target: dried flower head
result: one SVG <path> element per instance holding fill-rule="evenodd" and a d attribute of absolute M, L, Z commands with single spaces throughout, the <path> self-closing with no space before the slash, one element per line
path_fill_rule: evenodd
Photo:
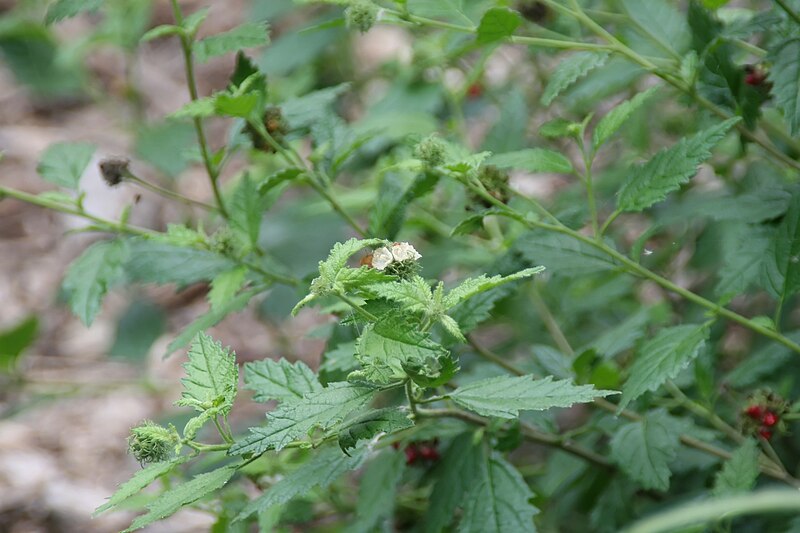
<path fill-rule="evenodd" d="M 112 187 L 116 186 L 124 180 L 129 171 L 128 169 L 130 162 L 128 159 L 120 158 L 111 158 L 100 161 L 99 166 L 102 177 L 107 184 Z"/>
<path fill-rule="evenodd" d="M 392 253 L 387 247 L 382 247 L 375 250 L 372 255 L 372 264 L 373 268 L 383 271 L 389 264 L 393 262 L 394 258 Z"/>

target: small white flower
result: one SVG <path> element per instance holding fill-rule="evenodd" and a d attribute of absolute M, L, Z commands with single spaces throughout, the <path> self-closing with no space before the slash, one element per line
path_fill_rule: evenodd
<path fill-rule="evenodd" d="M 395 261 L 417 260 L 422 257 L 413 246 L 406 242 L 392 244 L 391 253 Z"/>
<path fill-rule="evenodd" d="M 388 265 L 392 263 L 394 259 L 392 252 L 391 253 L 387 247 L 382 247 L 374 250 L 372 260 L 372 265 L 375 269 L 383 271 Z"/>

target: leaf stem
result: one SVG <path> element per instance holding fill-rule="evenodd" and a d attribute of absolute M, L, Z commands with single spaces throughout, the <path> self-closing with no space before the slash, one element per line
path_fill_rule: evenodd
<path fill-rule="evenodd" d="M 614 468 L 613 464 L 606 458 L 576 443 L 570 439 L 540 431 L 532 426 L 521 422 L 521 429 L 523 437 L 528 441 L 560 449 L 602 467 L 609 468 Z M 489 422 L 482 417 L 460 409 L 424 409 L 418 408 L 417 412 L 420 417 L 441 418 L 455 418 L 477 426 L 486 427 Z"/>
<path fill-rule="evenodd" d="M 404 385 L 405 394 L 408 401 L 412 416 L 415 420 L 419 418 L 417 403 L 413 393 L 413 384 L 411 380 L 407 379 Z"/>
<path fill-rule="evenodd" d="M 212 161 L 201 117 L 193 117 L 193 122 L 197 137 L 203 163 L 205 167 L 220 214 L 227 219 L 228 214 L 224 204 L 218 184 L 219 176 L 219 171 Z M 184 62 L 186 80 L 191 101 L 198 101 L 197 85 L 194 70 L 193 54 L 192 50 L 194 36 L 187 35 L 186 32 L 180 32 L 179 36 Z M 177 0 L 171 0 L 173 15 L 177 25 L 182 27 L 184 20 L 183 15 Z"/>
<path fill-rule="evenodd" d="M 337 292 L 336 295 L 339 299 L 348 304 L 356 313 L 360 315 L 367 320 L 371 322 L 376 322 L 379 320 L 378 317 L 366 310 L 346 295 L 340 292 Z"/>
<path fill-rule="evenodd" d="M 790 5 L 784 0 L 775 0 L 776 2 L 786 14 L 794 20 L 798 24 L 800 24 L 800 14 L 794 11 Z"/>
<path fill-rule="evenodd" d="M 190 207 L 199 207 L 211 211 L 219 211 L 218 207 L 207 203 L 186 197 L 178 193 L 155 184 L 146 181 L 127 170 L 125 174 L 126 180 L 163 197 L 178 201 Z"/>
<path fill-rule="evenodd" d="M 213 419 L 214 424 L 216 427 L 220 435 L 227 444 L 233 444 L 234 441 L 232 437 L 228 432 L 224 430 L 219 421 L 217 416 L 215 415 Z"/>

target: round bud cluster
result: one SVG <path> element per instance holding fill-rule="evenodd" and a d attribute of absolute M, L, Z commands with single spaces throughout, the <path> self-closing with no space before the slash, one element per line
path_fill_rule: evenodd
<path fill-rule="evenodd" d="M 169 429 L 159 425 L 149 420 L 145 420 L 142 424 L 131 429 L 131 433 L 127 440 L 128 446 L 128 450 L 141 464 L 152 463 L 166 460 L 170 458 L 176 446 L 179 444 L 180 440 L 174 428 Z"/>
<path fill-rule="evenodd" d="M 509 175 L 495 166 L 491 165 L 481 167 L 478 177 L 479 180 L 489 194 L 501 202 L 505 203 L 509 200 L 508 193 Z M 476 197 L 475 199 L 487 207 L 491 206 L 485 198 Z"/>
<path fill-rule="evenodd" d="M 432 463 L 436 462 L 441 458 L 438 449 L 438 438 L 431 441 L 412 442 L 404 448 L 404 453 L 407 465 L 412 465 L 421 461 Z M 399 443 L 394 443 L 393 446 L 395 449 L 399 449 Z"/>
<path fill-rule="evenodd" d="M 782 416 L 787 412 L 787 404 L 783 399 L 770 392 L 758 392 L 752 396 L 748 405 L 743 412 L 743 429 L 748 433 L 756 434 L 766 440 L 770 440 L 776 432 L 783 431 L 785 424 L 782 420 Z"/>
<path fill-rule="evenodd" d="M 444 142 L 435 135 L 431 135 L 418 143 L 414 149 L 414 156 L 418 159 L 424 162 L 426 166 L 431 167 L 439 166 L 445 162 L 446 146 Z"/>
<path fill-rule="evenodd" d="M 270 106 L 266 108 L 262 121 L 264 128 L 269 135 L 279 144 L 283 143 L 284 136 L 288 133 L 289 129 L 288 123 L 283 116 L 280 107 L 276 106 Z M 245 132 L 253 144 L 253 147 L 259 150 L 271 153 L 275 151 L 274 147 L 269 143 L 257 129 L 250 124 L 245 125 Z"/>
<path fill-rule="evenodd" d="M 356 28 L 362 33 L 366 33 L 375 23 L 377 16 L 377 6 L 368 0 L 354 0 L 345 11 L 345 15 L 347 26 Z"/>
<path fill-rule="evenodd" d="M 119 185 L 125 178 L 129 171 L 129 160 L 122 158 L 110 158 L 102 160 L 99 164 L 100 171 L 103 179 L 109 186 L 113 187 Z"/>

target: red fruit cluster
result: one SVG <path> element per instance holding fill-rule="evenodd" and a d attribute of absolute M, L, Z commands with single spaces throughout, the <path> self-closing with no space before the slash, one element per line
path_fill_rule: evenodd
<path fill-rule="evenodd" d="M 435 462 L 440 459 L 440 455 L 438 451 L 438 438 L 437 440 L 411 443 L 404 449 L 405 456 L 407 465 L 411 465 L 421 460 L 431 462 Z"/>
<path fill-rule="evenodd" d="M 483 85 L 479 82 L 475 82 L 470 85 L 467 90 L 466 93 L 469 99 L 476 99 L 480 97 L 483 93 Z"/>
<path fill-rule="evenodd" d="M 767 73 L 761 68 L 757 66 L 751 65 L 745 65 L 744 69 L 745 73 L 744 82 L 751 86 L 758 87 L 764 85 L 767 79 Z"/>
<path fill-rule="evenodd" d="M 759 405 L 751 405 L 745 410 L 744 414 L 757 424 L 759 424 L 758 431 L 759 435 L 766 440 L 770 440 L 773 435 L 773 428 L 779 423 L 779 417 L 775 412 L 766 407 Z"/>

